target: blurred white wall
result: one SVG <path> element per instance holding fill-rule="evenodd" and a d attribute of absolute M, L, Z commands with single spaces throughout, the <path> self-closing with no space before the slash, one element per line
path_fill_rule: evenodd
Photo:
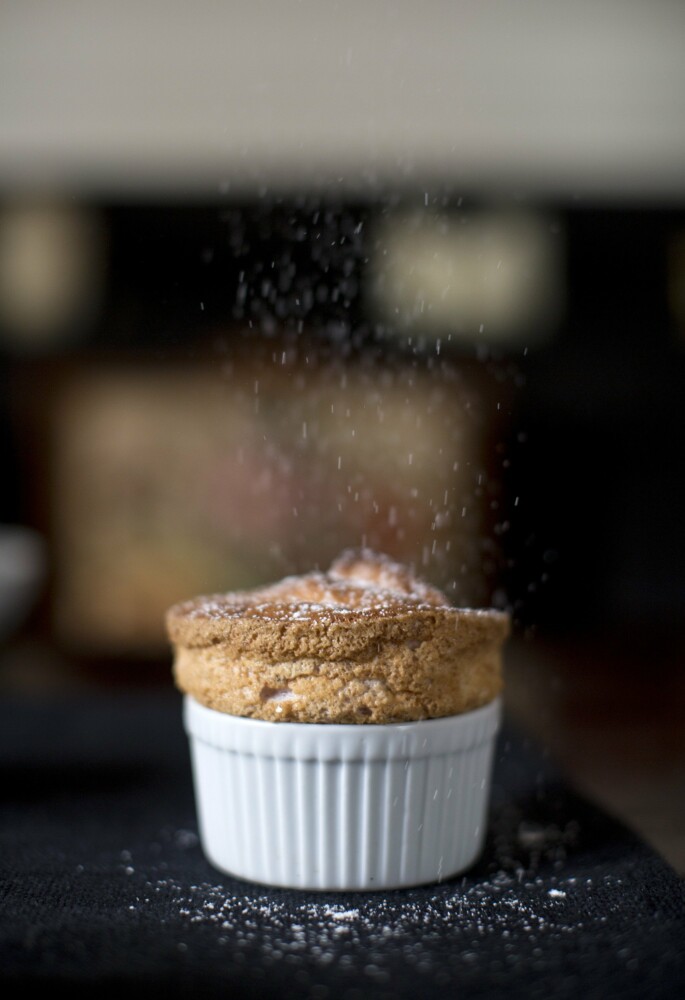
<path fill-rule="evenodd" d="M 113 194 L 139 192 L 216 193 L 220 185 L 399 182 L 406 178 L 573 194 L 681 197 L 685 191 L 685 4 L 680 0 L 494 0 L 300 0 L 116 0 L 4 0 L 0 6 L 0 186 L 6 190 L 36 184 Z"/>

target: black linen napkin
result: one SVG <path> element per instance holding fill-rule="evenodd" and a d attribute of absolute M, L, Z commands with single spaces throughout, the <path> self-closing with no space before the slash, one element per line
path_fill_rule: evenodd
<path fill-rule="evenodd" d="M 5 996 L 28 986 L 68 987 L 74 994 L 219 997 L 406 998 L 666 997 L 685 996 L 685 887 L 674 871 L 636 836 L 570 791 L 540 750 L 506 725 L 498 744 L 489 835 L 482 859 L 464 876 L 433 886 L 383 893 L 308 893 L 265 888 L 220 874 L 206 862 L 199 846 L 188 756 L 178 697 L 131 696 L 44 703 L 8 703 L 0 708 L 0 760 L 3 766 L 3 805 L 0 826 L 0 971 Z"/>

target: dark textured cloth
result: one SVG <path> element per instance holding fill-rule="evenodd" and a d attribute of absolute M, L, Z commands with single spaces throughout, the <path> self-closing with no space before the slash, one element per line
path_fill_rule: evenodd
<path fill-rule="evenodd" d="M 178 699 L 137 697 L 44 704 L 5 704 L 0 711 L 0 755 L 3 765 L 3 800 L 0 849 L 1 889 L 0 963 L 4 996 L 32 985 L 69 988 L 72 994 L 174 996 L 362 998 L 372 997 L 539 998 L 547 997 L 685 997 L 685 893 L 683 883 L 667 864 L 633 834 L 570 792 L 538 749 L 505 727 L 498 748 L 489 839 L 482 859 L 467 875 L 435 886 L 376 894 L 302 893 L 260 887 L 219 874 L 205 861 L 198 843 L 189 764 Z"/>

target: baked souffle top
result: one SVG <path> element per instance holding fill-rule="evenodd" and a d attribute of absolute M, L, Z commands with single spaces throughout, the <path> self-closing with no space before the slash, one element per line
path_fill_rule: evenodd
<path fill-rule="evenodd" d="M 334 723 L 389 723 L 438 717 L 470 710 L 491 701 L 501 690 L 501 646 L 509 631 L 509 616 L 497 611 L 453 608 L 441 591 L 416 578 L 408 568 L 368 550 L 351 550 L 342 554 L 327 571 L 289 577 L 275 584 L 254 590 L 201 597 L 173 606 L 167 614 L 167 629 L 175 650 L 174 672 L 178 686 L 204 705 L 231 714 L 275 721 Z"/>

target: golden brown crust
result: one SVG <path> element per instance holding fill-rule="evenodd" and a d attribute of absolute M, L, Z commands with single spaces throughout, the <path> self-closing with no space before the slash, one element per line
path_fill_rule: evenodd
<path fill-rule="evenodd" d="M 356 723 L 384 723 L 437 717 L 466 711 L 490 702 L 501 690 L 501 646 L 509 630 L 509 616 L 498 612 L 454 609 L 440 591 L 415 579 L 407 569 L 365 550 L 344 553 L 327 572 L 287 578 L 279 583 L 253 591 L 197 598 L 169 609 L 166 625 L 176 653 L 174 668 L 177 685 L 205 705 L 227 713 L 277 721 Z"/>

